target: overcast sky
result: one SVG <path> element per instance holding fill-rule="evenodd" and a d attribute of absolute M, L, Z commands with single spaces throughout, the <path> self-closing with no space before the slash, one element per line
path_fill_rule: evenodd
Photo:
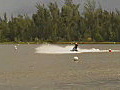
<path fill-rule="evenodd" d="M 5 12 L 9 15 L 13 14 L 14 15 L 15 15 L 23 13 L 31 14 L 35 12 L 36 9 L 35 8 L 36 3 L 38 2 L 48 4 L 48 2 L 53 1 L 58 1 L 58 4 L 62 5 L 63 1 L 64 0 L 0 0 L 0 15 L 1 15 Z M 114 8 L 118 8 L 120 11 L 120 0 L 95 0 L 98 2 L 99 1 L 101 5 L 104 9 L 110 10 L 114 10 Z M 76 3 L 81 3 L 82 6 L 83 4 L 83 3 L 87 0 L 72 0 Z"/>

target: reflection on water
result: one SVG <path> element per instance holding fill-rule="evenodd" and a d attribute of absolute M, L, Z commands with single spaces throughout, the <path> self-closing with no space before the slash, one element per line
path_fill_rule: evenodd
<path fill-rule="evenodd" d="M 41 45 L 17 45 L 17 49 L 16 51 L 14 45 L 0 45 L 0 90 L 52 90 L 115 90 L 113 89 L 118 90 L 120 89 L 120 63 L 119 59 L 120 57 L 120 53 L 118 52 L 111 52 L 113 53 L 105 52 L 97 52 L 76 53 L 52 54 L 34 53 L 36 52 L 36 48 L 41 47 Z M 91 50 L 96 47 L 96 50 L 107 50 L 110 48 L 113 50 L 118 50 L 120 49 L 120 45 L 96 45 L 93 44 L 89 45 L 79 45 L 79 49 L 84 50 Z M 67 50 L 68 47 L 72 47 L 73 46 L 65 45 L 58 45 L 60 46 L 55 45 L 54 49 L 55 51 L 55 47 L 63 48 Z M 79 57 L 77 63 L 72 59 L 76 56 Z"/>

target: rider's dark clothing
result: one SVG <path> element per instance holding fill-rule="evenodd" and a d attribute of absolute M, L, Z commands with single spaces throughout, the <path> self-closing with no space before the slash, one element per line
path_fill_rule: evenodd
<path fill-rule="evenodd" d="M 72 51 L 79 51 L 77 49 L 78 45 L 79 44 L 75 44 L 75 45 Z"/>
<path fill-rule="evenodd" d="M 77 49 L 78 45 L 79 44 L 75 44 L 74 50 L 75 49 Z"/>

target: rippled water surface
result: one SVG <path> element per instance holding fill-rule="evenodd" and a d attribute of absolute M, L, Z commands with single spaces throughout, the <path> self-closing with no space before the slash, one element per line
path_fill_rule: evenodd
<path fill-rule="evenodd" d="M 99 45 L 101 44 L 93 45 L 95 44 L 86 45 L 82 44 L 84 45 L 79 45 L 79 50 L 83 50 L 82 53 L 68 53 L 69 50 L 67 51 L 63 51 L 63 49 L 67 50 L 67 49 L 71 49 L 72 45 L 52 45 L 45 47 L 43 45 L 16 45 L 18 49 L 15 49 L 15 45 L 0 45 L 0 90 L 120 90 L 120 52 L 108 52 L 108 50 L 109 49 L 116 50 L 120 50 L 120 45 L 113 44 L 107 45 Z M 48 53 L 45 53 L 44 49 L 45 48 L 45 50 L 50 50 L 50 48 L 52 48 L 52 54 Z M 55 50 L 59 50 L 55 47 L 58 47 L 61 53 L 59 54 L 53 53 L 54 52 L 58 52 Z M 93 50 L 107 50 L 107 51 L 103 52 L 96 52 Z M 73 59 L 76 55 L 79 59 L 78 61 L 74 61 Z M 42 46 L 43 54 L 42 51 L 39 51 Z M 66 53 L 63 52 L 68 52 Z"/>

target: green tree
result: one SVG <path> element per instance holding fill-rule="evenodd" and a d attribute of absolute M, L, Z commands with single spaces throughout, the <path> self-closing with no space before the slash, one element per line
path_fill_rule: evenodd
<path fill-rule="evenodd" d="M 46 40 L 52 37 L 50 36 L 51 34 L 50 27 L 51 19 L 50 12 L 47 8 L 46 9 L 44 5 L 37 4 L 36 6 L 37 10 L 37 13 L 33 15 L 32 19 L 33 17 L 33 22 L 34 22 L 36 29 L 35 27 L 36 31 L 35 29 L 36 33 L 36 37 L 41 40 Z"/>

